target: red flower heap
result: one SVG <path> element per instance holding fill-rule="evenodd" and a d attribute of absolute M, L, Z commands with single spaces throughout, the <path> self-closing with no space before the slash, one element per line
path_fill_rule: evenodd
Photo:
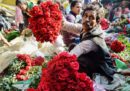
<path fill-rule="evenodd" d="M 34 59 L 33 60 L 31 64 L 33 66 L 41 66 L 44 61 L 44 58 L 40 56 L 39 56 Z"/>
<path fill-rule="evenodd" d="M 102 30 L 105 30 L 109 28 L 109 23 L 107 19 L 103 18 L 100 20 L 100 22 Z"/>
<path fill-rule="evenodd" d="M 110 47 L 112 50 L 113 51 L 117 53 L 123 51 L 124 51 L 124 50 L 126 46 L 121 42 L 117 40 L 113 41 Z"/>
<path fill-rule="evenodd" d="M 121 61 L 126 63 L 127 61 L 117 54 L 113 53 L 111 53 L 111 57 L 114 59 L 118 59 L 121 60 Z"/>
<path fill-rule="evenodd" d="M 25 54 L 18 54 L 17 57 L 20 61 L 25 61 L 26 63 L 26 67 L 25 67 L 22 69 L 20 71 L 16 76 L 17 79 L 20 80 L 27 80 L 29 78 L 26 76 L 25 75 L 30 68 L 31 68 L 31 64 L 32 60 L 30 56 Z"/>
<path fill-rule="evenodd" d="M 45 2 L 42 3 L 38 6 L 34 6 L 30 12 L 31 17 L 32 16 L 29 20 L 29 27 L 32 31 L 34 35 L 36 38 L 36 40 L 42 42 L 47 41 L 54 42 L 56 39 L 60 31 L 61 27 L 62 18 L 62 14 L 58 6 L 58 4 L 55 4 L 50 1 Z"/>
<path fill-rule="evenodd" d="M 71 55 L 66 52 L 63 52 L 53 58 L 48 64 L 47 68 L 43 69 L 42 71 L 42 75 L 41 80 L 37 89 L 28 89 L 28 91 L 94 91 L 93 87 L 93 83 L 88 76 L 84 73 L 80 73 L 78 72 L 79 68 L 79 63 L 78 65 L 77 59 L 75 55 Z"/>

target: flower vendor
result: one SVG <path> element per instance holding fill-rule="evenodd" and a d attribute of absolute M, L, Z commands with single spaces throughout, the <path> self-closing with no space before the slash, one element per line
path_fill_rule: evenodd
<path fill-rule="evenodd" d="M 108 79 L 112 81 L 113 79 L 113 74 L 115 73 L 114 66 L 113 67 L 112 61 L 109 54 L 108 49 L 105 42 L 104 37 L 103 31 L 101 29 L 99 21 L 100 17 L 100 13 L 98 13 L 100 9 L 100 6 L 98 5 L 89 4 L 86 8 L 83 13 L 82 28 L 83 26 L 82 30 L 80 38 L 81 38 L 81 42 L 73 48 L 70 52 L 71 54 L 75 54 L 78 58 L 78 62 L 79 60 L 80 67 L 79 71 L 84 72 L 86 72 L 91 78 L 94 72 L 95 73 L 99 73 L 107 77 Z M 95 7 L 96 5 L 96 9 Z"/>

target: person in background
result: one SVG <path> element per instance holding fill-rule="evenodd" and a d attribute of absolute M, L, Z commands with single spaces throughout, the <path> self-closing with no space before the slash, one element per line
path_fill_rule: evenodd
<path fill-rule="evenodd" d="M 81 3 L 78 1 L 72 1 L 71 4 L 71 9 L 70 13 L 66 16 L 66 20 L 69 22 L 74 23 L 76 23 L 77 15 L 81 14 L 80 13 L 81 7 Z M 72 43 L 75 43 L 75 39 L 78 38 L 78 35 L 74 34 L 64 31 L 63 32 L 63 38 L 65 44 L 67 44 L 65 45 L 69 47 Z"/>
<path fill-rule="evenodd" d="M 28 26 L 28 18 L 31 17 L 29 13 L 28 13 L 33 6 L 33 3 L 31 2 L 23 1 L 25 0 L 20 0 L 19 6 L 22 11 L 24 22 L 24 27 L 27 28 Z"/>
<path fill-rule="evenodd" d="M 16 0 L 16 13 L 15 17 L 16 25 L 18 28 L 20 32 L 24 29 L 24 21 L 22 11 L 20 8 L 20 4 L 22 3 L 21 0 Z"/>
<path fill-rule="evenodd" d="M 76 16 L 80 14 L 82 5 L 81 4 L 79 1 L 73 1 L 72 0 L 71 4 L 70 8 L 71 6 L 71 11 L 69 13 L 66 17 L 67 21 L 74 23 L 76 23 L 76 19 L 78 19 L 75 17 L 78 17 Z"/>
<path fill-rule="evenodd" d="M 122 9 L 123 8 L 119 7 L 117 8 L 116 8 L 113 20 L 115 21 L 115 20 L 120 18 L 122 14 Z"/>

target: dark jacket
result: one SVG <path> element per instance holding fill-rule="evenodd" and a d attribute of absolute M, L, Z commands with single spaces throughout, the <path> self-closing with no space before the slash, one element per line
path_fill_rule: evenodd
<path fill-rule="evenodd" d="M 110 57 L 109 53 L 105 52 L 107 51 L 104 51 L 102 47 L 96 44 L 98 48 L 98 50 L 96 51 L 90 51 L 89 53 L 83 54 L 82 55 L 78 57 L 78 59 L 80 66 L 80 70 L 78 71 L 83 72 L 85 72 L 92 78 L 93 73 L 99 73 L 105 76 L 110 80 L 113 80 L 113 75 L 115 72 L 111 57 Z M 91 33 L 87 33 L 86 36 L 85 34 L 83 38 L 81 33 L 81 41 L 90 40 L 91 40 L 96 37 L 100 37 L 97 35 L 92 35 Z"/>

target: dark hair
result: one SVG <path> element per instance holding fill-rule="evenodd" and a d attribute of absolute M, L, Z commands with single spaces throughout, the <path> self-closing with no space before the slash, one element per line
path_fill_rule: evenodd
<path fill-rule="evenodd" d="M 83 11 L 82 16 L 84 15 L 86 11 L 91 11 L 89 10 L 94 11 L 95 11 L 97 16 L 96 17 L 97 22 L 99 22 L 99 20 L 101 16 L 102 12 L 100 11 L 103 11 L 103 6 L 99 3 L 91 3 L 90 5 L 89 3 Z"/>
<path fill-rule="evenodd" d="M 16 6 L 20 5 L 18 4 L 26 3 L 26 0 L 16 0 Z"/>
<path fill-rule="evenodd" d="M 38 0 L 37 3 L 38 4 L 42 3 L 44 1 L 42 0 Z"/>
<path fill-rule="evenodd" d="M 74 0 L 69 0 L 69 4 L 70 3 Z"/>
<path fill-rule="evenodd" d="M 72 1 L 70 6 L 71 8 L 72 9 L 77 3 L 81 3 L 78 1 Z"/>
<path fill-rule="evenodd" d="M 84 15 L 86 11 L 91 11 L 89 10 L 94 11 L 96 11 L 96 9 L 93 5 L 90 5 L 86 6 L 87 7 L 83 10 L 82 17 Z"/>
<path fill-rule="evenodd" d="M 22 1 L 20 0 L 16 0 L 16 6 L 22 3 Z"/>

